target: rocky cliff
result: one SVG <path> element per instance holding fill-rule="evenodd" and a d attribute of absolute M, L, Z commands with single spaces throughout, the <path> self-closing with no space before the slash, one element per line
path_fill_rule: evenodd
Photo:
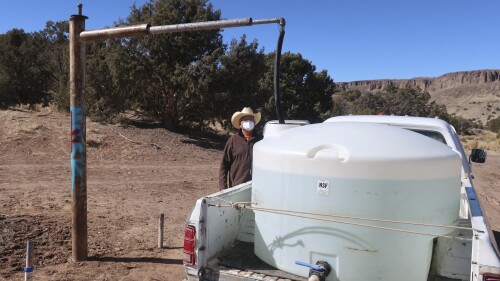
<path fill-rule="evenodd" d="M 495 118 L 500 116 L 500 70 L 477 70 L 473 71 L 469 71 L 449 73 L 435 78 L 430 78 L 426 77 L 409 79 L 393 79 L 375 80 L 357 81 L 337 83 L 337 89 L 341 90 L 380 91 L 390 85 L 400 88 L 409 87 L 417 87 L 430 93 L 432 99 L 439 103 L 446 105 L 449 113 L 458 115 L 468 118 L 475 118 L 480 120 L 485 124 L 488 119 Z"/>

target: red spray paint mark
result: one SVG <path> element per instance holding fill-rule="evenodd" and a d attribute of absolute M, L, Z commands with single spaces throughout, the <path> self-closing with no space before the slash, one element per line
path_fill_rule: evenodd
<path fill-rule="evenodd" d="M 73 111 L 70 111 L 70 151 L 72 154 L 72 135 L 71 137 L 73 124 L 72 121 Z"/>
<path fill-rule="evenodd" d="M 72 111 L 70 116 L 71 120 L 71 126 L 70 143 L 70 150 L 72 153 L 73 149 L 73 144 L 77 143 L 81 143 L 80 129 L 73 130 L 73 123 L 72 121 L 73 117 L 73 113 Z"/>

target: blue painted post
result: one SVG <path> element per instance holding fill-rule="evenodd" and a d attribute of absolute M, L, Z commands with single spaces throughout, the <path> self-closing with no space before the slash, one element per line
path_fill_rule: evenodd
<path fill-rule="evenodd" d="M 86 111 L 84 99 L 85 69 L 85 43 L 80 40 L 80 33 L 85 30 L 85 21 L 87 17 L 82 15 L 82 4 L 78 4 L 79 13 L 70 17 L 69 27 L 70 35 L 70 103 L 71 125 L 71 171 L 72 175 L 71 182 L 72 204 L 72 258 L 74 262 L 86 260 L 88 255 L 87 214 L 87 191 L 86 168 Z"/>

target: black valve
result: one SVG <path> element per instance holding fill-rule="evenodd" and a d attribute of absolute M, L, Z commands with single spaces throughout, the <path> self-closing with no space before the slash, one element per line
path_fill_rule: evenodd
<path fill-rule="evenodd" d="M 325 281 L 327 276 L 328 276 L 331 271 L 332 268 L 331 267 L 326 261 L 317 261 L 317 264 L 316 262 L 317 267 L 313 268 L 311 267 L 309 271 L 309 277 L 313 276 L 311 275 L 316 275 L 321 281 Z"/>

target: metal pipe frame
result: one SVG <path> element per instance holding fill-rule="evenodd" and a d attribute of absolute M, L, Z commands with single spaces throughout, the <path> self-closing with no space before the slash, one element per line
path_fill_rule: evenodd
<path fill-rule="evenodd" d="M 83 31 L 80 34 L 80 39 L 85 42 L 89 41 L 110 39 L 115 38 L 127 37 L 147 35 L 153 35 L 183 32 L 208 30 L 228 28 L 249 26 L 261 24 L 266 24 L 277 23 L 284 27 L 285 23 L 284 18 L 277 17 L 279 18 L 263 19 L 254 20 L 251 18 L 244 18 L 228 20 L 223 20 L 204 22 L 157 26 L 151 26 L 148 24 L 144 24 L 125 27 L 120 27 Z"/>
<path fill-rule="evenodd" d="M 74 262 L 85 261 L 88 257 L 87 209 L 87 181 L 86 132 L 85 77 L 85 62 L 86 58 L 85 47 L 85 42 L 97 40 L 102 40 L 125 37 L 196 31 L 248 26 L 260 24 L 278 23 L 283 30 L 286 21 L 282 18 L 264 19 L 255 20 L 247 18 L 170 25 L 152 27 L 148 24 L 144 24 L 126 27 L 117 27 L 85 31 L 85 20 L 89 18 L 82 14 L 82 4 L 78 4 L 79 13 L 70 17 L 69 27 L 70 55 L 70 100 L 71 122 L 71 162 L 72 184 L 71 188 L 72 198 L 72 258 Z"/>

